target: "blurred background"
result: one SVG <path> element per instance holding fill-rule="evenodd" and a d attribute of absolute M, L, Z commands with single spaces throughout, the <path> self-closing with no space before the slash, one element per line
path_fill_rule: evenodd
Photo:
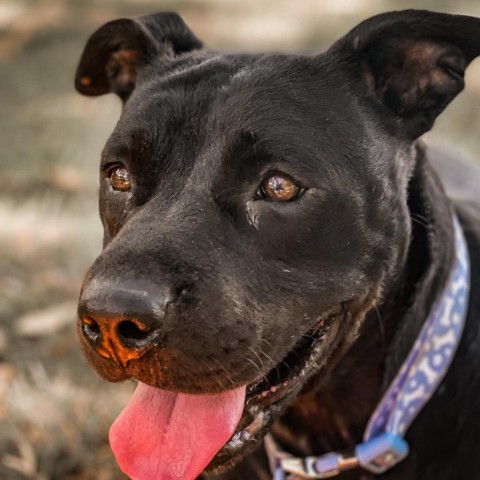
<path fill-rule="evenodd" d="M 100 152 L 120 113 L 120 102 L 112 95 L 92 99 L 82 97 L 73 90 L 73 75 L 86 38 L 103 23 L 120 16 L 136 16 L 162 10 L 178 11 L 205 45 L 217 50 L 319 52 L 364 18 L 385 11 L 412 7 L 480 16 L 480 2 L 476 0 L 395 1 L 379 0 L 126 0 L 0 0 L 0 381 L 0 479 L 83 479 L 108 480 L 125 478 L 115 465 L 107 440 L 108 428 L 131 394 L 134 385 L 128 383 L 113 385 L 98 379 L 85 363 L 77 345 L 75 326 L 76 300 L 83 275 L 101 248 L 101 228 L 97 212 L 97 173 Z M 473 157 L 480 158 L 480 64 L 477 60 L 469 69 L 466 80 L 467 88 L 439 119 L 429 141 L 449 143 Z"/>

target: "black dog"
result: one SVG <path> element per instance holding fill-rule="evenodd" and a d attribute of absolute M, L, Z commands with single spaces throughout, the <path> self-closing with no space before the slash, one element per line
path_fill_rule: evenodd
<path fill-rule="evenodd" d="M 281 448 L 298 457 L 351 450 L 361 442 L 366 423 L 400 368 L 450 278 L 456 256 L 454 211 L 459 218 L 470 252 L 471 278 L 468 317 L 459 348 L 444 380 L 405 434 L 411 453 L 381 476 L 387 479 L 451 480 L 480 478 L 480 293 L 480 193 L 466 192 L 467 201 L 454 203 L 448 198 L 419 138 L 462 88 L 465 68 L 480 52 L 480 19 L 412 10 L 379 15 L 363 22 L 323 54 L 312 56 L 284 55 L 224 55 L 205 49 L 176 14 L 158 14 L 135 20 L 122 19 L 106 24 L 90 37 L 77 70 L 76 88 L 86 96 L 117 92 L 124 103 L 122 115 L 104 150 L 101 165 L 100 209 L 105 231 L 105 247 L 85 278 L 79 305 L 79 328 L 83 351 L 95 369 L 110 382 L 134 378 L 141 382 L 133 399 L 110 433 L 119 464 L 128 474 L 137 479 L 178 479 L 211 478 L 252 480 L 273 478 L 261 440 L 268 431 Z M 340 474 L 339 478 L 373 479 L 368 469 L 358 468 Z M 348 467 L 356 467 L 357 459 L 337 457 Z"/>

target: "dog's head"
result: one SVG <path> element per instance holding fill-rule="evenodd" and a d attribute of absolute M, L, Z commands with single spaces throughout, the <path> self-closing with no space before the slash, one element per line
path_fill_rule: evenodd
<path fill-rule="evenodd" d="M 90 37 L 78 67 L 76 88 L 86 96 L 116 92 L 124 102 L 122 115 L 102 154 L 100 201 L 105 247 L 86 276 L 81 293 L 79 331 L 85 355 L 100 374 L 112 382 L 132 378 L 186 401 L 186 406 L 174 419 L 193 424 L 187 406 L 211 419 L 197 404 L 207 398 L 218 400 L 218 408 L 227 411 L 216 423 L 231 422 L 224 434 L 232 438 L 212 460 L 210 468 L 228 466 L 247 452 L 313 375 L 328 370 L 355 339 L 366 313 L 393 290 L 406 262 L 411 230 L 408 202 L 408 182 L 414 166 L 414 141 L 432 126 L 437 116 L 462 89 L 465 67 L 480 51 L 480 19 L 419 11 L 386 13 L 365 21 L 321 55 L 225 55 L 206 50 L 176 14 L 157 14 L 134 20 L 122 19 L 106 24 Z M 147 415 L 163 405 L 148 388 L 141 401 Z M 155 423 L 144 420 L 148 426 L 134 434 L 141 437 Z"/>

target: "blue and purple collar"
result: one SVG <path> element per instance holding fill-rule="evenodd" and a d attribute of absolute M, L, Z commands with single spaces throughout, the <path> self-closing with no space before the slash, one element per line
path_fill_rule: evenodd
<path fill-rule="evenodd" d="M 455 261 L 442 295 L 433 306 L 410 352 L 393 381 L 370 418 L 364 433 L 363 442 L 356 446 L 352 455 L 346 455 L 334 452 L 322 455 L 303 458 L 295 457 L 281 451 L 270 436 L 265 437 L 265 444 L 274 480 L 323 479 L 333 477 L 344 471 L 359 467 L 376 474 L 385 472 L 404 459 L 409 454 L 409 447 L 404 437 L 408 429 L 422 409 L 428 402 L 445 376 L 452 362 L 462 335 L 466 317 L 470 280 L 470 262 L 465 238 L 458 220 L 455 215 L 453 220 L 455 235 Z"/>

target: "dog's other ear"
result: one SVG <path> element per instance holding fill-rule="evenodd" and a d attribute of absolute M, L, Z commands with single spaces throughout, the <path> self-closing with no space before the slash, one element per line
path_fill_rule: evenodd
<path fill-rule="evenodd" d="M 350 71 L 354 70 L 364 84 L 367 93 L 379 99 L 388 110 L 392 112 L 400 133 L 410 138 L 416 138 L 433 127 L 436 118 L 450 102 L 464 87 L 464 72 L 467 66 L 480 52 L 480 19 L 461 15 L 451 15 L 418 10 L 407 10 L 378 15 L 363 22 L 332 46 L 328 53 L 339 55 L 345 60 Z"/>
<path fill-rule="evenodd" d="M 93 96 L 113 92 L 117 94 L 125 101 L 134 89 L 139 69 L 153 57 L 161 55 L 174 55 L 201 48 L 202 44 L 189 29 L 181 18 L 176 13 L 160 13 L 142 17 L 138 19 L 120 19 L 109 22 L 92 34 L 85 47 L 78 66 L 75 79 L 75 87 L 81 94 Z"/>

